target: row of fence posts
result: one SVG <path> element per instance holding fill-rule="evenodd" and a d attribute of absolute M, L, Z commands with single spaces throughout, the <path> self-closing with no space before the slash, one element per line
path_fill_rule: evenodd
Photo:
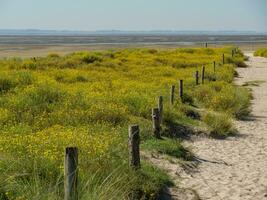
<path fill-rule="evenodd" d="M 64 200 L 78 200 L 78 151 L 78 147 L 67 147 L 65 150 L 64 173 Z M 132 169 L 137 170 L 141 168 L 140 153 L 140 130 L 138 125 L 131 125 L 128 129 L 129 138 L 128 142 L 129 154 L 129 165 Z M 163 117 L 163 96 L 158 97 L 158 107 L 152 109 L 152 120 L 153 134 L 155 138 L 160 139 L 161 137 L 160 130 L 161 132 L 161 125 Z M 179 97 L 183 102 L 184 88 L 184 84 L 183 80 L 179 80 Z M 175 85 L 172 85 L 170 92 L 170 104 L 174 106 L 175 98 Z M 201 83 L 204 84 L 205 78 L 205 66 L 203 66 L 202 69 L 201 79 Z M 195 73 L 195 84 L 199 86 L 199 72 L 198 69 Z M 216 63 L 214 60 L 213 66 L 214 74 L 216 71 Z M 222 63 L 225 64 L 225 56 L 223 53 L 222 59 Z M 232 58 L 237 51 L 235 48 L 232 52 Z"/>
<path fill-rule="evenodd" d="M 237 48 L 233 48 L 235 49 L 232 49 L 232 57 L 234 57 L 234 54 L 238 53 L 237 52 Z M 204 48 L 208 48 L 208 42 L 206 42 L 204 46 L 206 47 Z"/>

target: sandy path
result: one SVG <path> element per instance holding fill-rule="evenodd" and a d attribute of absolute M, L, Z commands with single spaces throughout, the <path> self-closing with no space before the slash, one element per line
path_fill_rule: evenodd
<path fill-rule="evenodd" d="M 193 141 L 184 143 L 191 147 L 199 161 L 198 167 L 192 168 L 186 172 L 178 167 L 176 162 L 170 162 L 165 159 L 152 159 L 154 163 L 167 170 L 173 179 L 177 181 L 182 188 L 192 188 L 200 197 L 190 195 L 186 198 L 183 194 L 181 197 L 174 190 L 172 199 L 191 199 L 214 200 L 267 200 L 267 59 L 253 57 L 251 52 L 246 54 L 250 57 L 249 68 L 239 68 L 238 71 L 240 77 L 235 81 L 239 84 L 249 81 L 259 80 L 266 81 L 258 87 L 252 87 L 254 99 L 252 103 L 252 120 L 248 121 L 242 121 L 236 122 L 236 126 L 240 135 L 235 137 L 231 137 L 225 140 L 220 140 L 205 138 L 199 138 Z"/>

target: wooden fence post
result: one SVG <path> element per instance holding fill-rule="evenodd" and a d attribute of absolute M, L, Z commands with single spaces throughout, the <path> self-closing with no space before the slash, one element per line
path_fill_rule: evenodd
<path fill-rule="evenodd" d="M 202 84 L 204 84 L 205 74 L 205 66 L 203 66 L 202 69 Z"/>
<path fill-rule="evenodd" d="M 183 80 L 180 80 L 180 82 L 179 87 L 180 85 L 179 90 L 179 95 L 182 101 L 183 99 Z"/>
<path fill-rule="evenodd" d="M 208 43 L 206 41 L 205 45 L 206 49 L 208 47 Z"/>
<path fill-rule="evenodd" d="M 153 132 L 154 136 L 159 139 L 160 137 L 161 139 L 160 132 L 160 122 L 159 113 L 159 109 L 157 108 L 153 108 L 152 111 L 152 118 Z"/>
<path fill-rule="evenodd" d="M 129 126 L 128 132 L 129 136 L 129 145 L 128 143 L 129 149 L 129 164 L 134 170 L 139 169 L 141 168 L 140 159 L 140 150 L 139 146 L 140 142 L 139 127 L 138 125 L 131 125 L 133 126 Z"/>
<path fill-rule="evenodd" d="M 199 71 L 196 71 L 195 76 L 196 81 L 196 85 L 199 85 Z"/>
<path fill-rule="evenodd" d="M 224 66 L 225 63 L 225 55 L 223 53 L 222 62 Z"/>
<path fill-rule="evenodd" d="M 214 74 L 216 71 L 216 62 L 215 61 L 213 62 Z"/>
<path fill-rule="evenodd" d="M 160 96 L 158 100 L 158 107 L 159 111 L 160 123 L 162 123 L 163 115 L 163 96 Z"/>
<path fill-rule="evenodd" d="M 64 200 L 78 200 L 78 192 L 77 188 L 78 180 L 78 148 L 76 147 L 67 147 L 65 151 L 65 161 L 64 165 L 65 171 L 64 169 L 65 182 L 64 187 L 65 185 L 65 193 Z"/>
<path fill-rule="evenodd" d="M 173 105 L 174 104 L 174 100 L 175 86 L 173 85 L 171 86 L 170 97 L 170 104 Z"/>

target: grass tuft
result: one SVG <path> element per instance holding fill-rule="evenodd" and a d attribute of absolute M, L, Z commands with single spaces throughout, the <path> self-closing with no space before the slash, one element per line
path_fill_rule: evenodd
<path fill-rule="evenodd" d="M 176 139 L 172 139 L 164 137 L 163 138 L 159 140 L 155 139 L 151 139 L 144 142 L 141 147 L 145 150 L 152 151 L 152 152 L 155 151 L 158 153 L 165 154 L 178 158 L 186 160 L 191 160 L 192 158 L 192 153 L 188 150 L 182 146 L 180 141 Z"/>
<path fill-rule="evenodd" d="M 259 49 L 254 52 L 254 56 L 266 57 L 267 59 L 267 48 L 262 48 L 260 49 Z"/>
<path fill-rule="evenodd" d="M 210 112 L 203 116 L 203 121 L 207 124 L 210 129 L 211 136 L 216 137 L 223 138 L 221 137 L 226 137 L 234 133 L 235 132 L 233 126 L 231 117 L 228 115 L 220 113 L 216 113 Z"/>

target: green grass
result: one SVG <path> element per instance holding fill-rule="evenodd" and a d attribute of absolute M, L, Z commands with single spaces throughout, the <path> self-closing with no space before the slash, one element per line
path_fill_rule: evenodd
<path fill-rule="evenodd" d="M 239 86 L 235 86 L 231 84 L 226 84 L 228 83 L 218 81 L 201 87 L 195 91 L 196 98 L 199 104 L 201 105 L 201 104 L 208 108 L 218 112 L 223 112 L 228 114 L 234 116 L 239 119 L 242 119 L 249 115 L 250 111 L 250 101 L 251 97 L 249 89 Z"/>
<path fill-rule="evenodd" d="M 235 133 L 235 131 L 231 120 L 232 120 L 230 116 L 226 114 L 208 112 L 203 116 L 203 120 L 209 127 L 211 136 L 216 137 L 222 138 L 226 137 Z"/>
<path fill-rule="evenodd" d="M 254 52 L 254 56 L 258 56 L 265 57 L 267 58 L 267 48 L 263 48 L 259 49 Z"/>
<path fill-rule="evenodd" d="M 146 150 L 147 151 L 154 151 L 158 153 L 165 154 L 178 158 L 186 160 L 190 160 L 192 157 L 192 155 L 189 150 L 188 150 L 182 146 L 180 141 L 178 139 L 172 138 L 173 139 L 164 137 L 161 139 L 151 139 L 146 141 L 141 145 L 142 149 Z"/>
<path fill-rule="evenodd" d="M 155 199 L 163 186 L 172 184 L 167 175 L 160 170 L 150 164 L 143 162 L 141 163 L 142 169 L 137 171 L 134 171 L 129 168 L 127 162 L 116 161 L 116 163 L 113 158 L 108 165 L 103 165 L 104 163 L 99 163 L 103 166 L 96 169 L 91 168 L 90 166 L 86 173 L 81 173 L 83 169 L 79 169 L 80 174 L 79 179 L 79 199 L 84 200 L 88 200 L 125 199 L 132 196 L 138 197 L 138 199 Z M 56 173 L 51 163 L 45 163 L 40 160 L 34 162 L 33 171 L 29 175 L 28 170 L 31 166 L 25 166 L 26 160 L 10 160 L 0 167 L 5 170 L 5 174 L 1 175 L 0 194 L 1 200 L 12 199 L 40 199 L 44 200 L 49 199 L 60 199 L 63 194 L 63 181 L 64 181 L 62 172 Z M 22 167 L 25 172 L 18 173 Z"/>

